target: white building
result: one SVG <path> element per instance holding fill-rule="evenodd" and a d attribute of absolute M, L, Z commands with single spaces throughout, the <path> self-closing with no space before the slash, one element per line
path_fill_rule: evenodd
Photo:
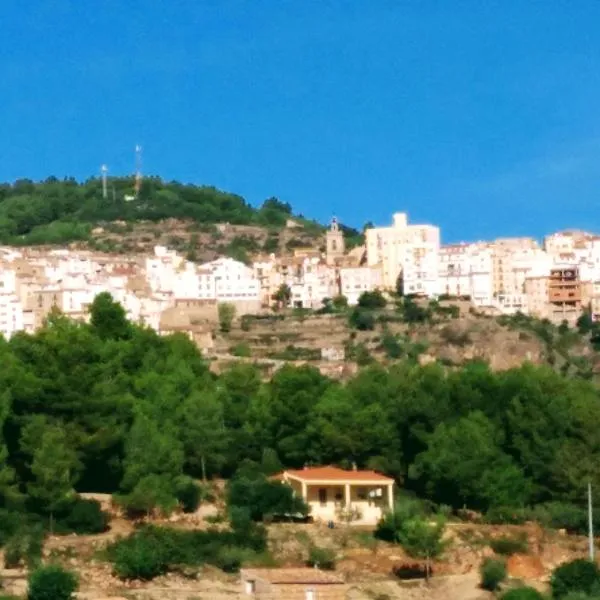
<path fill-rule="evenodd" d="M 488 244 L 482 243 L 467 244 L 461 243 L 441 247 L 439 254 L 439 283 L 438 294 L 444 295 L 469 297 L 475 306 L 491 306 L 493 297 L 493 254 Z"/>
<path fill-rule="evenodd" d="M 340 286 L 341 294 L 347 298 L 349 305 L 356 305 L 360 296 L 363 292 L 373 291 L 382 287 L 382 282 L 381 269 L 376 266 L 374 267 L 364 266 L 362 267 L 348 267 L 340 269 Z"/>
<path fill-rule="evenodd" d="M 392 226 L 366 229 L 367 266 L 381 266 L 383 287 L 392 290 L 396 288 L 399 278 L 402 277 L 404 294 L 435 296 L 438 290 L 440 234 L 439 228 L 431 225 L 409 225 L 406 213 L 395 213 Z"/>

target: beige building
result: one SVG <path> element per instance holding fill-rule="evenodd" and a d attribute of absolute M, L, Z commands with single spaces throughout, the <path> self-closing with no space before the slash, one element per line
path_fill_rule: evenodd
<path fill-rule="evenodd" d="M 549 293 L 549 276 L 541 276 L 537 277 L 530 277 L 525 280 L 525 293 L 527 301 L 527 313 L 537 318 L 542 319 L 549 318 L 550 314 Z"/>
<path fill-rule="evenodd" d="M 368 266 L 382 266 L 382 282 L 385 289 L 395 290 L 400 276 L 402 276 L 404 293 L 428 296 L 435 296 L 438 292 L 440 233 L 439 228 L 431 225 L 409 225 L 406 213 L 394 213 L 393 224 L 387 227 L 379 227 L 366 230 L 366 250 Z"/>
<path fill-rule="evenodd" d="M 309 467 L 299 470 L 286 470 L 277 477 L 292 487 L 295 493 L 307 503 L 314 519 L 327 522 L 344 520 L 345 516 L 354 513 L 353 523 L 363 525 L 375 525 L 387 511 L 392 510 L 394 505 L 394 480 L 373 471 L 355 470 L 345 470 L 331 466 Z"/>
<path fill-rule="evenodd" d="M 279 569 L 245 569 L 241 570 L 242 598 L 249 600 L 343 600 L 347 598 L 348 587 L 343 578 L 337 574 L 330 571 L 323 571 L 316 568 L 281 568 Z"/>

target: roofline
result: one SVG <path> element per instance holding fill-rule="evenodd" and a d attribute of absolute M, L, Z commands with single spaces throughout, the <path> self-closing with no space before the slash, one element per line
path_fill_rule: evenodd
<path fill-rule="evenodd" d="M 381 478 L 375 479 L 347 479 L 343 478 L 335 479 L 318 479 L 304 478 L 295 474 L 293 475 L 288 472 L 284 472 L 283 479 L 288 478 L 296 481 L 315 484 L 326 485 L 334 485 L 342 483 L 347 483 L 361 485 L 394 484 L 394 479 L 382 475 Z"/>

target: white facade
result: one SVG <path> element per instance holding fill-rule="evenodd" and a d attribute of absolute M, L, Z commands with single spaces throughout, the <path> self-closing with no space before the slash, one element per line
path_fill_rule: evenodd
<path fill-rule="evenodd" d="M 209 293 L 211 297 L 220 302 L 259 302 L 260 296 L 260 286 L 259 281 L 255 276 L 253 270 L 243 263 L 230 258 L 220 258 L 204 264 L 199 267 L 200 280 L 203 293 Z"/>
<path fill-rule="evenodd" d="M 396 288 L 399 277 L 402 276 L 404 293 L 431 296 L 436 295 L 438 289 L 440 234 L 439 228 L 431 225 L 409 225 L 406 213 L 395 213 L 392 226 L 366 229 L 367 266 L 381 266 L 383 287 L 392 290 Z"/>
<path fill-rule="evenodd" d="M 349 267 L 340 269 L 340 284 L 341 294 L 347 298 L 349 305 L 356 305 L 360 296 L 363 292 L 373 291 L 382 287 L 382 282 L 381 271 L 379 267 L 373 267 L 365 266 L 363 267 Z"/>
<path fill-rule="evenodd" d="M 0 293 L 0 334 L 4 335 L 7 339 L 11 337 L 15 333 L 24 329 L 23 318 L 23 308 L 18 298 L 15 294 L 7 293 Z"/>
<path fill-rule="evenodd" d="M 492 251 L 487 244 L 480 243 L 470 244 L 463 243 L 441 247 L 439 255 L 439 270 L 438 291 L 439 295 L 447 295 L 459 297 L 464 296 L 470 297 L 475 306 L 491 306 L 493 297 L 493 258 Z"/>

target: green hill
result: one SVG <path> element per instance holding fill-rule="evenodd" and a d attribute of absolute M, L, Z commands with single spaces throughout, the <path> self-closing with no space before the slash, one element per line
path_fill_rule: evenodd
<path fill-rule="evenodd" d="M 316 222 L 294 214 L 290 205 L 275 198 L 266 199 L 260 207 L 254 207 L 239 195 L 221 191 L 214 187 L 168 182 L 155 177 L 144 179 L 138 196 L 134 198 L 134 178 L 111 178 L 108 183 L 107 198 L 103 197 L 101 179 L 93 178 L 81 183 L 71 178 L 61 180 L 51 177 L 42 182 L 35 182 L 25 179 L 9 184 L 0 184 L 0 243 L 13 245 L 62 244 L 75 241 L 90 241 L 93 227 L 116 221 L 124 221 L 130 224 L 143 221 L 158 222 L 168 219 L 187 220 L 206 226 L 218 223 L 229 223 L 233 225 L 249 225 L 276 230 L 283 228 L 290 217 L 299 222 L 306 233 L 317 235 L 322 234 L 323 226 Z M 344 228 L 350 240 L 359 236 L 359 232 L 350 228 Z"/>

